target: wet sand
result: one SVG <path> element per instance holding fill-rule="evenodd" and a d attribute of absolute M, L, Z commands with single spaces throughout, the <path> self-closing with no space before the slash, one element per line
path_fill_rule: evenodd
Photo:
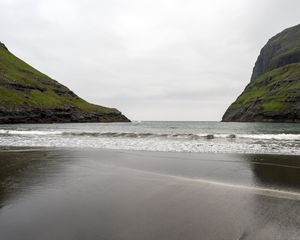
<path fill-rule="evenodd" d="M 26 149 L 12 148 L 0 151 L 0 239 L 16 240 L 53 239 L 59 240 L 88 239 L 124 239 L 128 240 L 167 239 L 273 239 L 300 239 L 300 156 L 221 154 L 202 154 L 98 150 L 34 148 Z"/>

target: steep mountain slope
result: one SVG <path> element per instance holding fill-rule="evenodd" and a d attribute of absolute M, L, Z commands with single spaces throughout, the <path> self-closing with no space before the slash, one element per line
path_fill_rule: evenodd
<path fill-rule="evenodd" d="M 221 121 L 261 122 L 300 122 L 300 24 L 291 28 L 286 29 L 269 40 L 267 44 L 263 47 L 255 64 L 250 82 L 243 92 L 231 106 L 227 109 Z"/>
<path fill-rule="evenodd" d="M 104 107 L 88 103 L 79 97 L 66 87 L 30 66 L 9 52 L 5 45 L 0 42 L 0 123 L 44 123 L 67 122 L 103 122 L 130 121 L 116 109 Z"/>

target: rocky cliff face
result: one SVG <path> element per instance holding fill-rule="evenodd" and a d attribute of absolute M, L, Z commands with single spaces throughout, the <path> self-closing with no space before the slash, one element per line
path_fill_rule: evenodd
<path fill-rule="evenodd" d="M 66 87 L 30 66 L 10 53 L 6 46 L 0 42 L 0 123 L 46 123 L 69 122 L 128 122 L 129 120 L 116 109 L 91 104 L 82 99 Z"/>
<path fill-rule="evenodd" d="M 286 29 L 269 40 L 267 44 L 262 49 L 254 67 L 250 82 L 243 92 L 231 106 L 227 109 L 221 121 L 259 122 L 300 122 L 300 24 L 291 28 Z"/>

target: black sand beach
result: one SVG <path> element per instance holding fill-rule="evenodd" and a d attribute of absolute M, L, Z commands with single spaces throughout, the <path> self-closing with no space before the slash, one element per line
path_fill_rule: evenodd
<path fill-rule="evenodd" d="M 2 150 L 0 154 L 0 239 L 11 240 L 28 240 L 41 239 L 45 240 L 102 239 L 150 240 L 155 239 L 217 239 L 300 239 L 300 156 L 295 156 L 187 153 L 172 153 L 128 151 L 34 148 L 11 148 Z"/>

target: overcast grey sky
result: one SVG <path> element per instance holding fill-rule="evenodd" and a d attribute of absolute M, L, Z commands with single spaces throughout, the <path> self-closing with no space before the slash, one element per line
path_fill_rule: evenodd
<path fill-rule="evenodd" d="M 106 106 L 116 107 L 132 120 L 220 120 L 228 106 L 241 92 L 249 81 L 253 66 L 261 48 L 270 37 L 286 28 L 300 23 L 300 1 L 294 0 L 161 0 L 0 0 L 0 41 L 4 42 L 13 53 L 41 71 L 67 86 L 80 96 L 91 102 Z"/>

